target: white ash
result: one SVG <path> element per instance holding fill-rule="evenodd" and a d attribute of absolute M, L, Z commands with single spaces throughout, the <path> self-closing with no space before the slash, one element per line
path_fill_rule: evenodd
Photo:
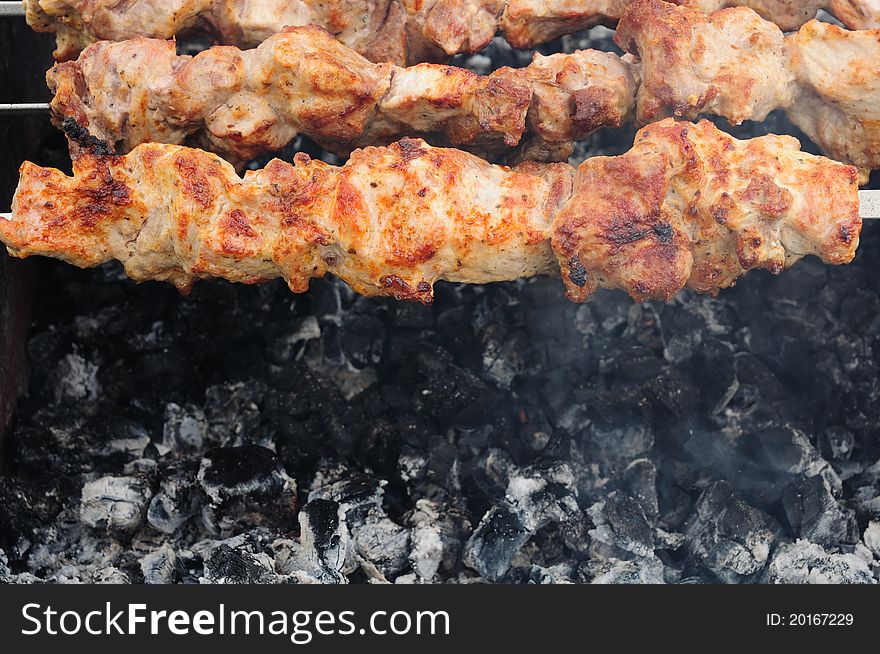
<path fill-rule="evenodd" d="M 428 457 L 416 450 L 409 448 L 403 450 L 398 460 L 398 468 L 401 479 L 406 482 L 414 482 L 422 478 L 428 468 L 429 462 Z"/>
<path fill-rule="evenodd" d="M 108 447 L 114 451 L 121 452 L 131 457 L 136 460 L 142 460 L 146 448 L 150 445 L 151 441 L 149 434 L 144 433 L 138 437 L 130 438 L 122 438 L 113 440 L 108 443 Z"/>
<path fill-rule="evenodd" d="M 365 562 L 370 574 L 379 574 L 384 581 L 400 573 L 408 564 L 407 557 L 409 550 L 409 530 L 389 519 L 382 506 L 384 494 L 384 483 L 365 477 L 360 479 L 345 480 L 311 491 L 308 503 L 305 508 L 307 515 L 313 516 L 309 509 L 317 503 L 328 503 L 337 508 L 337 518 L 347 537 L 347 559 Z"/>
<path fill-rule="evenodd" d="M 567 464 L 555 462 L 540 466 L 518 468 L 504 452 L 491 451 L 485 463 L 488 480 L 504 491 L 500 501 L 485 514 L 465 545 L 464 562 L 490 581 L 500 580 L 506 573 L 520 550 L 537 531 L 552 523 L 563 528 L 582 519 L 582 514 L 577 502 L 577 490 L 573 472 Z"/>
<path fill-rule="evenodd" d="M 795 543 L 787 543 L 780 547 L 771 561 L 767 571 L 767 581 L 771 583 L 804 584 L 833 584 L 847 583 L 872 584 L 876 582 L 868 565 L 855 554 L 828 553 L 819 545 L 798 539 Z"/>
<path fill-rule="evenodd" d="M 55 373 L 57 378 L 56 391 L 56 397 L 61 401 L 74 402 L 95 400 L 101 392 L 100 384 L 97 379 L 97 375 L 99 368 L 95 363 L 89 361 L 78 354 L 72 353 L 63 358 L 58 364 Z"/>
<path fill-rule="evenodd" d="M 713 573 L 722 581 L 738 581 L 756 574 L 762 570 L 768 559 L 775 536 L 771 530 L 768 517 L 739 498 L 726 482 L 717 482 L 704 491 L 697 503 L 695 514 L 685 528 L 688 549 L 695 560 Z"/>
<path fill-rule="evenodd" d="M 871 521 L 865 531 L 863 537 L 864 544 L 876 558 L 880 561 L 880 522 L 876 521 Z"/>
<path fill-rule="evenodd" d="M 134 477 L 104 477 L 87 483 L 83 487 L 80 508 L 80 518 L 83 523 L 99 531 L 110 533 L 132 534 L 140 527 L 145 517 L 147 506 L 153 494 L 146 480 Z"/>
<path fill-rule="evenodd" d="M 0 584 L 35 584 L 44 582 L 40 578 L 28 572 L 20 573 L 14 573 L 8 566 L 9 561 L 5 552 L 0 548 Z"/>
<path fill-rule="evenodd" d="M 163 428 L 163 438 L 159 452 L 162 456 L 173 451 L 180 452 L 195 452 L 203 450 L 208 434 L 208 420 L 200 406 L 190 405 L 181 406 L 175 403 L 169 403 L 165 409 L 165 420 Z"/>
<path fill-rule="evenodd" d="M 345 509 L 332 500 L 316 499 L 309 502 L 300 514 L 301 541 L 305 564 L 300 569 L 310 573 L 322 582 L 345 583 L 344 571 L 351 572 L 355 567 L 351 561 L 351 539 L 345 520 Z"/>
<path fill-rule="evenodd" d="M 416 579 L 426 582 L 434 581 L 437 575 L 444 557 L 444 549 L 449 546 L 444 544 L 443 532 L 440 525 L 442 507 L 436 503 L 424 499 L 418 501 L 408 521 L 411 526 L 411 536 L 412 547 L 409 557 Z"/>
<path fill-rule="evenodd" d="M 610 559 L 597 562 L 590 571 L 591 577 L 590 584 L 663 584 L 667 582 L 664 576 L 664 566 L 658 558 L 652 555 L 648 557 L 628 560 Z"/>

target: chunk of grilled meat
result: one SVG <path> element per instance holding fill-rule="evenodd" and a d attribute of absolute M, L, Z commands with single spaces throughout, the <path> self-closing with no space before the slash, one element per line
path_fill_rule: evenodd
<path fill-rule="evenodd" d="M 99 40 L 119 41 L 139 37 L 170 39 L 178 35 L 201 33 L 222 44 L 251 48 L 286 26 L 318 25 L 325 28 L 343 43 L 373 61 L 406 64 L 438 60 L 444 56 L 477 52 L 485 48 L 500 29 L 515 47 L 531 47 L 565 34 L 618 18 L 630 0 L 338 0 L 331 2 L 320 0 L 171 0 L 138 0 L 131 2 L 116 0 L 25 0 L 28 22 L 36 31 L 56 33 L 55 57 L 60 60 L 75 58 L 85 47 Z"/>
<path fill-rule="evenodd" d="M 333 272 L 359 293 L 429 301 L 435 279 L 483 283 L 551 272 L 555 264 L 547 237 L 552 217 L 570 194 L 571 171 L 566 164 L 548 165 L 533 173 L 531 165 L 520 171 L 504 169 L 462 151 L 430 148 L 423 141 L 406 139 L 390 147 L 361 149 L 340 169 L 299 154 L 292 165 L 274 159 L 265 169 L 239 177 L 227 162 L 202 150 L 146 143 L 124 157 L 81 156 L 75 163 L 74 177 L 25 163 L 13 208 L 13 222 L 0 223 L 0 237 L 17 255 L 51 255 L 81 266 L 93 266 L 111 259 L 121 260 L 133 280 L 168 280 L 184 290 L 199 278 L 222 277 L 237 282 L 258 283 L 282 276 L 294 292 L 306 291 L 311 278 Z"/>
<path fill-rule="evenodd" d="M 330 30 L 342 42 L 368 57 L 373 56 L 380 60 L 404 61 L 406 56 L 406 21 L 395 0 L 378 0 L 323 2 L 308 0 L 265 0 L 258 2 L 243 0 L 139 0 L 130 3 L 116 0 L 25 0 L 27 21 L 36 31 L 56 33 L 56 59 L 64 60 L 76 57 L 83 48 L 99 40 L 119 41 L 139 37 L 168 39 L 190 33 L 203 33 L 220 43 L 248 47 L 255 46 L 285 26 L 321 25 Z"/>
<path fill-rule="evenodd" d="M 518 48 L 531 48 L 561 36 L 592 27 L 596 25 L 615 21 L 621 16 L 622 12 L 632 0 L 508 0 L 500 19 L 500 31 L 512 46 Z"/>
<path fill-rule="evenodd" d="M 641 59 L 642 84 L 638 91 L 636 120 L 641 125 L 672 115 L 691 119 L 702 113 L 714 113 L 736 124 L 745 120 L 762 120 L 774 109 L 785 109 L 792 120 L 833 158 L 859 166 L 865 175 L 880 164 L 880 30 L 850 31 L 814 20 L 786 38 L 779 28 L 745 7 L 724 9 L 710 15 L 661 0 L 636 0 L 624 12 L 614 39 L 625 50 Z"/>
<path fill-rule="evenodd" d="M 85 47 L 99 40 L 119 41 L 139 37 L 166 39 L 197 32 L 221 44 L 252 48 L 286 26 L 318 25 L 324 27 L 340 41 L 372 61 L 402 65 L 437 60 L 456 54 L 477 52 L 485 48 L 498 31 L 516 48 L 531 48 L 555 38 L 602 23 L 614 23 L 633 0 L 332 0 L 139 0 L 24 0 L 29 24 L 37 31 L 56 33 L 58 60 L 74 59 Z M 857 29 L 880 28 L 880 0 L 806 0 L 800 3 L 789 0 L 674 0 L 708 12 L 731 6 L 748 6 L 786 30 L 793 30 L 816 16 L 818 8 L 827 8 L 849 27 Z"/>
<path fill-rule="evenodd" d="M 599 288 L 620 288 L 639 301 L 653 298 L 670 299 L 686 285 L 697 292 L 718 293 L 747 271 L 760 268 L 777 273 L 809 253 L 819 256 L 827 263 L 840 264 L 852 261 L 861 227 L 857 169 L 801 152 L 796 138 L 770 135 L 740 142 L 705 121 L 695 124 L 667 119 L 641 129 L 630 152 L 617 157 L 596 157 L 586 160 L 577 171 L 573 196 L 554 220 L 553 243 L 570 299 L 583 301 Z"/>
<path fill-rule="evenodd" d="M 612 23 L 621 18 L 626 8 L 636 0 L 509 0 L 500 19 L 500 29 L 513 47 L 531 48 L 560 36 L 601 24 Z M 742 7 L 752 9 L 766 20 L 774 23 L 787 32 L 796 30 L 810 20 L 815 19 L 819 10 L 824 9 L 832 13 L 850 29 L 867 29 L 880 28 L 880 0 L 749 0 L 670 0 L 671 2 L 710 14 L 729 7 Z"/>
<path fill-rule="evenodd" d="M 816 18 L 818 11 L 824 9 L 830 12 L 849 28 L 858 30 L 880 28 L 880 0 L 680 0 L 677 4 L 684 4 L 711 13 L 727 7 L 747 7 L 754 10 L 767 20 L 776 23 L 783 31 L 794 31 L 809 21 Z"/>
<path fill-rule="evenodd" d="M 406 68 L 370 62 L 337 41 L 319 27 L 289 28 L 271 37 L 256 49 L 243 51 L 227 45 L 210 48 L 193 57 L 177 55 L 173 41 L 142 39 L 118 42 L 101 42 L 88 47 L 77 61 L 58 63 L 47 75 L 55 96 L 51 106 L 57 123 L 71 116 L 97 137 L 114 144 L 121 153 L 149 141 L 177 144 L 194 143 L 240 162 L 280 149 L 298 134 L 306 134 L 328 149 L 345 155 L 356 147 L 385 143 L 414 134 L 433 135 L 439 142 L 491 154 L 519 143 L 527 127 L 532 136 L 551 143 L 575 141 L 604 126 L 617 127 L 630 120 L 638 77 L 632 66 L 610 53 L 587 51 L 541 58 L 525 69 L 503 69 L 485 77 L 460 68 L 435 64 L 421 64 Z"/>
<path fill-rule="evenodd" d="M 710 294 L 733 284 L 746 271 L 762 267 L 776 273 L 811 253 L 834 265 L 850 262 L 856 251 L 861 225 L 855 168 L 799 152 L 795 139 L 771 136 L 739 142 L 705 121 L 696 125 L 667 119 L 642 130 L 632 151 L 622 156 L 589 159 L 576 170 L 567 164 L 526 163 L 514 169 L 496 166 L 462 151 L 434 148 L 416 138 L 356 151 L 343 167 L 334 167 L 298 154 L 293 165 L 274 160 L 265 169 L 239 177 L 229 164 L 215 155 L 179 146 L 146 144 L 125 156 L 84 155 L 75 162 L 74 177 L 29 163 L 23 166 L 10 222 L 0 221 L 0 239 L 15 256 L 46 255 L 84 267 L 119 259 L 133 280 L 168 280 L 186 291 L 197 278 L 218 277 L 252 284 L 282 276 L 294 292 L 306 291 L 311 278 L 334 273 L 360 294 L 431 301 L 436 280 L 483 283 L 561 271 L 570 299 L 583 302 L 598 288 L 625 289 L 635 300 L 668 299 L 686 286 Z"/>
<path fill-rule="evenodd" d="M 672 115 L 694 118 L 702 112 L 723 116 L 736 125 L 747 119 L 762 121 L 773 109 L 790 105 L 792 97 L 792 74 L 788 71 L 783 34 L 777 27 L 746 8 L 725 9 L 710 15 L 659 0 L 636 0 L 624 13 L 615 36 L 616 43 L 624 50 L 640 57 L 644 77 L 638 93 L 636 117 L 640 124 L 644 124 Z"/>
<path fill-rule="evenodd" d="M 851 29 L 862 30 L 876 29 L 880 28 L 880 0 L 830 0 L 832 13 L 845 25 Z"/>
<path fill-rule="evenodd" d="M 794 76 L 797 91 L 787 113 L 791 120 L 826 152 L 835 158 L 856 165 L 864 171 L 880 168 L 880 29 L 865 31 L 849 31 L 828 23 L 812 20 L 798 32 L 787 37 L 786 44 L 789 57 L 789 67 Z"/>
<path fill-rule="evenodd" d="M 101 40 L 119 41 L 139 37 L 170 39 L 176 36 L 197 33 L 207 36 L 218 43 L 252 48 L 287 26 L 319 25 L 325 28 L 343 43 L 372 61 L 405 64 L 439 59 L 449 55 L 482 50 L 495 35 L 497 18 L 504 4 L 498 0 L 296 0 L 139 0 L 124 2 L 120 0 L 25 0 L 28 23 L 37 31 L 56 33 L 56 59 L 63 60 L 74 58 L 88 45 Z"/>
<path fill-rule="evenodd" d="M 880 98 L 875 99 L 880 71 L 880 30 L 851 32 L 814 20 L 786 39 L 779 28 L 745 7 L 724 9 L 711 15 L 661 0 L 636 0 L 624 11 L 615 39 L 630 55 L 623 58 L 591 50 L 540 57 L 525 69 L 503 69 L 483 77 L 458 68 L 428 64 L 404 68 L 371 63 L 315 27 L 289 28 L 250 51 L 217 46 L 192 57 L 177 57 L 172 42 L 144 39 L 91 45 L 76 62 L 59 63 L 47 76 L 56 94 L 52 104 L 56 123 L 70 117 L 124 152 L 143 142 L 191 143 L 218 152 L 235 162 L 280 149 L 299 133 L 306 133 L 328 149 L 344 154 L 353 148 L 386 143 L 403 136 L 421 134 L 439 142 L 494 156 L 523 141 L 519 159 L 564 160 L 571 154 L 573 143 L 602 127 L 618 127 L 629 119 L 635 104 L 637 123 L 646 124 L 671 115 L 692 119 L 705 112 L 725 117 L 732 123 L 764 119 L 773 109 L 782 109 L 831 156 L 867 171 L 880 167 Z M 838 74 L 835 62 L 847 62 L 843 74 Z"/>

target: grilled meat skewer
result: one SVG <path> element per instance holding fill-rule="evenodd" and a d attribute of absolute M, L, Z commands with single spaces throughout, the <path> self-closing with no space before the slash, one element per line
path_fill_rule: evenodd
<path fill-rule="evenodd" d="M 706 13 L 711 13 L 727 7 L 746 7 L 754 10 L 767 20 L 775 23 L 784 31 L 794 31 L 817 16 L 818 11 L 824 9 L 836 17 L 850 29 L 861 30 L 880 28 L 880 0 L 697 0 L 686 0 L 677 3 L 699 9 Z"/>
<path fill-rule="evenodd" d="M 275 159 L 265 169 L 239 177 L 230 164 L 212 154 L 179 146 L 146 143 L 124 157 L 86 153 L 75 162 L 74 176 L 24 163 L 10 221 L 0 221 L 0 239 L 14 256 L 48 255 L 85 268 L 118 259 L 133 280 L 167 280 L 185 291 L 198 279 L 217 277 L 252 284 L 282 276 L 294 292 L 306 291 L 311 278 L 333 273 L 362 295 L 431 301 L 436 280 L 485 283 L 560 272 L 571 300 L 584 301 L 599 288 L 623 289 L 636 300 L 669 299 L 685 287 L 711 294 L 731 285 L 746 271 L 761 268 L 777 273 L 810 253 L 831 264 L 849 263 L 855 254 L 861 229 L 857 169 L 799 151 L 795 138 L 770 136 L 740 142 L 705 121 L 695 124 L 667 119 L 642 129 L 631 151 L 619 157 L 594 157 L 580 165 L 524 163 L 513 169 L 493 165 L 459 150 L 435 148 L 416 138 L 356 151 L 345 165 L 337 168 L 298 154 L 293 165 Z"/>
<path fill-rule="evenodd" d="M 814 20 L 789 37 L 751 10 L 742 7 L 722 10 L 710 16 L 660 0 L 636 0 L 624 11 L 615 39 L 630 54 L 623 58 L 591 50 L 540 57 L 523 70 L 502 69 L 484 78 L 458 68 L 428 64 L 404 68 L 370 63 L 316 27 L 290 28 L 251 51 L 216 46 L 193 57 L 177 57 L 172 41 L 142 40 L 91 45 L 76 62 L 59 63 L 47 76 L 56 96 L 52 104 L 57 123 L 70 116 L 124 152 L 143 142 L 191 143 L 216 151 L 235 162 L 280 149 L 298 133 L 307 133 L 324 146 L 339 153 L 416 134 L 439 136 L 439 142 L 493 155 L 524 140 L 520 158 L 563 161 L 572 153 L 572 143 L 601 127 L 616 127 L 629 120 L 634 104 L 639 125 L 671 115 L 691 119 L 710 112 L 735 123 L 763 119 L 774 109 L 786 109 L 793 121 L 831 156 L 866 171 L 880 167 L 880 30 L 853 32 Z"/>
<path fill-rule="evenodd" d="M 125 2 L 118 0 L 25 0 L 27 21 L 35 31 L 56 33 L 56 58 L 63 61 L 75 57 L 87 46 L 99 40 L 119 41 L 141 36 L 164 39 L 193 33 L 207 36 L 216 43 L 252 48 L 287 26 L 317 25 L 327 29 L 342 43 L 375 62 L 392 62 L 401 65 L 423 61 L 435 61 L 460 52 L 476 52 L 486 47 L 495 34 L 498 14 L 504 3 L 499 0 L 162 0 L 137 0 Z"/>
<path fill-rule="evenodd" d="M 708 16 L 698 11 L 659 0 L 635 0 L 623 14 L 614 40 L 627 52 L 639 57 L 642 82 L 637 93 L 636 122 L 642 125 L 670 115 L 691 118 L 707 113 L 723 116 L 736 125 L 744 120 L 762 120 L 774 109 L 785 109 L 790 119 L 832 158 L 859 166 L 865 179 L 869 170 L 880 168 L 880 30 L 850 31 L 814 19 L 786 38 L 776 26 L 744 7 L 725 9 Z"/>
<path fill-rule="evenodd" d="M 128 3 L 117 0 L 24 0 L 28 23 L 37 31 L 56 33 L 56 59 L 73 59 L 87 46 L 99 40 L 119 41 L 141 36 L 163 39 L 194 32 L 205 34 L 218 43 L 252 48 L 286 26 L 320 25 L 332 33 L 338 40 L 370 60 L 401 65 L 437 60 L 456 54 L 477 52 L 485 48 L 496 33 L 504 35 L 515 48 L 531 48 L 565 34 L 618 20 L 632 0 L 264 0 L 136 0 Z M 708 12 L 731 6 L 745 6 L 757 10 L 765 19 L 776 22 L 783 30 L 794 30 L 814 17 L 819 9 L 826 8 L 852 29 L 880 28 L 880 0 L 808 0 L 798 3 L 787 0 L 675 0 Z"/>
<path fill-rule="evenodd" d="M 499 21 L 500 31 L 515 48 L 533 48 L 552 39 L 603 23 L 612 23 L 621 18 L 634 0 L 509 0 Z M 725 8 L 736 7 L 749 8 L 784 31 L 794 31 L 817 16 L 819 10 L 826 9 L 850 29 L 864 30 L 880 28 L 880 0 L 670 0 L 670 2 L 709 14 Z"/>
<path fill-rule="evenodd" d="M 637 71 L 613 54 L 593 50 L 539 57 L 526 69 L 503 69 L 484 77 L 460 68 L 434 64 L 421 64 L 406 68 L 370 62 L 337 41 L 319 27 L 286 28 L 253 50 L 242 51 L 228 45 L 211 48 L 194 57 L 177 55 L 172 41 L 141 39 L 119 42 L 101 42 L 87 48 L 76 62 L 59 63 L 47 75 L 55 96 L 51 106 L 58 123 L 70 116 L 124 153 L 143 142 L 194 143 L 233 159 L 246 161 L 264 153 L 279 150 L 299 133 L 305 133 L 329 150 L 345 155 L 356 147 L 389 143 L 401 137 L 421 134 L 438 136 L 441 143 L 492 153 L 519 143 L 526 130 L 541 141 L 571 143 L 604 126 L 619 126 L 630 120 L 637 86 Z"/>

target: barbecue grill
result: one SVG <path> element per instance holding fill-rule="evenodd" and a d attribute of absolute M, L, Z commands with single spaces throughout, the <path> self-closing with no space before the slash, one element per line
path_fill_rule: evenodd
<path fill-rule="evenodd" d="M 583 306 L 569 303 L 558 280 L 541 278 L 474 286 L 439 282 L 432 305 L 360 297 L 338 279 L 313 280 L 308 294 L 293 296 L 281 281 L 251 288 L 220 281 L 198 284 L 186 298 L 160 284 L 134 285 L 115 263 L 82 272 L 51 261 L 0 261 L 0 405 L 5 473 L 0 480 L 0 580 L 132 582 L 460 582 L 476 580 L 524 583 L 876 582 L 880 573 L 880 440 L 877 435 L 880 238 L 868 222 L 855 262 L 838 268 L 808 258 L 780 277 L 755 271 L 713 299 L 687 291 L 668 303 L 635 304 L 621 293 L 601 290 Z M 43 76 L 51 64 L 51 37 L 33 35 L 19 17 L 0 18 L 4 45 L 0 123 L 3 146 L 0 209 L 7 210 L 21 161 L 67 168 L 64 139 L 49 125 Z M 523 67 L 531 57 L 498 39 L 478 55 L 459 55 L 455 62 L 483 74 L 503 66 Z M 628 151 L 635 129 L 603 129 L 575 146 L 573 161 Z M 780 110 L 761 123 L 718 124 L 741 139 L 767 133 L 794 134 L 818 152 Z M 598 28 L 540 45 L 543 54 L 589 47 L 612 51 L 611 30 Z M 282 154 L 289 161 L 296 150 L 335 164 L 344 162 L 300 136 Z M 879 217 L 876 176 L 862 191 L 862 217 Z M 264 158 L 241 166 L 264 167 Z"/>

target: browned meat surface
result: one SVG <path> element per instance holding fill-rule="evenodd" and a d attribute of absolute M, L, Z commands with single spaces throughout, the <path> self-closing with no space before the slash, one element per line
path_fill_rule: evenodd
<path fill-rule="evenodd" d="M 686 286 L 696 291 L 715 294 L 749 270 L 761 268 L 777 273 L 806 255 L 813 254 L 832 264 L 851 262 L 857 247 L 860 228 L 857 169 L 801 152 L 796 138 L 768 136 L 740 142 L 705 121 L 695 124 L 667 119 L 640 130 L 633 148 L 621 157 L 591 157 L 577 169 L 573 196 L 555 219 L 552 239 L 570 299 L 583 301 L 599 288 L 623 289 L 638 301 L 655 298 L 668 300 Z"/>
<path fill-rule="evenodd" d="M 848 27 L 852 29 L 863 30 L 880 28 L 880 0 L 831 0 L 831 12 Z"/>
<path fill-rule="evenodd" d="M 790 59 L 790 68 L 795 77 L 797 91 L 788 112 L 790 119 L 827 152 L 836 158 L 858 166 L 865 171 L 880 167 L 880 29 L 865 31 L 849 31 L 827 23 L 812 20 L 798 32 L 787 37 L 786 43 Z"/>
<path fill-rule="evenodd" d="M 387 143 L 404 136 L 422 135 L 433 142 L 499 157 L 510 146 L 521 145 L 515 159 L 564 160 L 571 154 L 573 143 L 604 127 L 619 127 L 634 117 L 642 125 L 670 116 L 692 119 L 707 113 L 725 117 L 730 123 L 764 119 L 773 109 L 782 109 L 832 157 L 867 171 L 880 167 L 880 118 L 876 88 L 880 73 L 880 30 L 852 32 L 813 20 L 790 37 L 746 7 L 723 9 L 711 15 L 661 0 L 636 0 L 623 13 L 615 39 L 629 54 L 622 59 L 611 53 L 588 51 L 537 57 L 524 69 L 502 69 L 484 77 L 449 65 L 421 64 L 406 68 L 369 62 L 318 27 L 289 28 L 250 51 L 220 45 L 192 57 L 176 55 L 173 42 L 143 39 L 91 45 L 77 61 L 58 64 L 49 74 L 56 123 L 70 116 L 124 153 L 144 141 L 197 145 L 239 162 L 280 149 L 298 134 L 307 134 L 328 149 L 344 154 L 357 147 Z"/>
<path fill-rule="evenodd" d="M 617 20 L 625 8 L 633 0 L 508 0 L 500 21 L 501 31 L 509 42 L 516 48 L 532 48 L 542 43 L 550 41 L 560 36 L 588 28 L 601 23 Z"/>
<path fill-rule="evenodd" d="M 795 139 L 771 136 L 739 142 L 705 121 L 697 125 L 667 119 L 642 130 L 632 151 L 619 157 L 589 159 L 576 171 L 566 164 L 526 163 L 514 169 L 494 165 L 458 150 L 432 148 L 421 140 L 406 139 L 394 145 L 357 150 L 343 167 L 334 167 L 298 154 L 293 165 L 275 159 L 265 169 L 239 177 L 228 163 L 213 154 L 180 146 L 147 144 L 124 156 L 83 155 L 75 162 L 74 176 L 25 163 L 9 221 L 0 220 L 0 239 L 14 256 L 49 255 L 79 266 L 93 266 L 116 258 L 134 280 L 168 280 L 185 290 L 197 279 L 216 277 L 252 284 L 283 276 L 293 291 L 305 292 L 311 278 L 335 273 L 359 293 L 430 302 L 436 280 L 483 283 L 561 272 L 571 298 L 581 302 L 599 287 L 623 289 L 637 300 L 669 298 L 686 286 L 710 294 L 731 284 L 746 271 L 761 267 L 777 273 L 809 253 L 835 265 L 850 262 L 856 251 L 860 229 L 856 168 L 799 152 Z"/>
<path fill-rule="evenodd" d="M 51 105 L 57 122 L 72 116 L 95 136 L 113 144 L 123 153 L 144 142 L 195 144 L 240 162 L 281 148 L 298 134 L 307 134 L 328 149 L 344 154 L 357 147 L 388 143 L 404 136 L 429 135 L 441 143 L 489 153 L 518 144 L 526 131 L 545 142 L 569 144 L 602 127 L 617 127 L 631 119 L 638 72 L 613 54 L 588 51 L 538 58 L 529 68 L 504 69 L 485 77 L 457 67 L 423 63 L 407 68 L 372 63 L 332 38 L 325 30 L 310 26 L 286 29 L 252 51 L 217 45 L 193 57 L 177 55 L 173 41 L 142 39 L 118 42 L 101 42 L 87 48 L 77 61 L 58 63 L 47 77 L 56 95 Z"/>
<path fill-rule="evenodd" d="M 615 38 L 620 46 L 640 59 L 642 83 L 638 91 L 636 117 L 640 125 L 671 115 L 692 119 L 702 113 L 714 113 L 736 124 L 744 120 L 763 120 L 772 109 L 785 109 L 793 121 L 835 159 L 859 166 L 864 174 L 880 165 L 880 30 L 851 31 L 814 20 L 786 38 L 779 28 L 745 7 L 723 9 L 709 16 L 698 11 L 659 0 L 635 0 L 623 14 Z"/>
<path fill-rule="evenodd" d="M 815 19 L 819 10 L 824 9 L 830 12 L 851 29 L 870 29 L 880 27 L 880 0 L 679 0 L 677 4 L 685 4 L 709 13 L 728 7 L 747 7 L 754 10 L 764 18 L 777 24 L 783 31 L 795 31 L 810 20 Z"/>
<path fill-rule="evenodd" d="M 326 28 L 333 36 L 371 61 L 403 65 L 427 61 L 437 61 L 449 55 L 481 51 L 498 32 L 504 35 L 514 47 L 530 48 L 558 37 L 602 23 L 614 23 L 632 0 L 199 0 L 25 0 L 29 24 L 37 31 L 56 33 L 58 60 L 74 59 L 85 47 L 99 40 L 125 40 L 137 37 L 167 39 L 197 31 L 221 44 L 252 48 L 287 26 L 317 25 Z M 825 7 L 852 29 L 880 28 L 880 0 L 674 0 L 677 4 L 688 5 L 708 13 L 730 6 L 749 7 L 787 31 L 797 29 Z"/>
<path fill-rule="evenodd" d="M 139 37 L 166 39 L 195 32 L 207 35 L 218 43 L 243 47 L 254 47 L 285 27 L 313 25 L 324 27 L 340 41 L 372 61 L 405 64 L 439 59 L 454 54 L 478 51 L 486 47 L 497 31 L 497 20 L 505 3 L 499 0 L 217 0 L 26 0 L 28 22 L 35 30 L 56 33 L 58 60 L 74 59 L 85 47 L 99 40 L 119 41 Z"/>
<path fill-rule="evenodd" d="M 725 9 L 710 15 L 658 0 L 639 0 L 628 8 L 619 24 L 615 40 L 623 49 L 640 57 L 644 76 L 638 95 L 637 120 L 643 125 L 669 115 L 694 118 L 701 113 L 720 115 L 737 125 L 745 119 L 762 121 L 771 110 L 791 104 L 791 75 L 787 67 L 783 33 L 775 25 L 764 20 L 751 10 L 743 8 Z"/>

